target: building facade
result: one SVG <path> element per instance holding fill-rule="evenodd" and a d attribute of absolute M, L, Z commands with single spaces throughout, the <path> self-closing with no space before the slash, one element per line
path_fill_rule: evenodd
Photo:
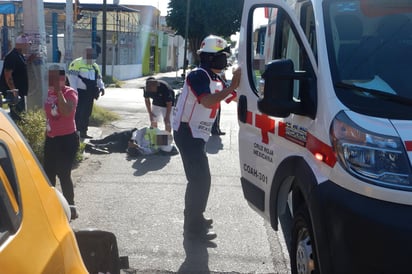
<path fill-rule="evenodd" d="M 105 66 L 105 74 L 120 80 L 130 79 L 163 71 L 168 71 L 180 68 L 183 64 L 183 51 L 184 42 L 182 37 L 175 36 L 171 30 L 165 27 L 165 20 L 160 15 L 160 11 L 154 7 L 150 6 L 131 5 L 127 6 L 109 4 L 104 9 L 101 4 L 82 4 L 77 2 L 74 8 L 72 44 L 72 59 L 81 56 L 84 48 L 92 46 L 99 52 L 96 62 L 101 66 Z M 44 2 L 46 34 L 47 63 L 63 63 L 67 62 L 65 47 L 66 17 L 66 3 L 52 3 Z M 22 1 L 11 1 L 0 3 L 0 14 L 3 20 L 0 19 L 1 35 L 1 48 L 2 58 L 14 45 L 14 41 L 18 34 L 23 32 L 22 20 L 24 12 L 22 6 Z M 102 21 L 105 16 L 106 20 Z"/>

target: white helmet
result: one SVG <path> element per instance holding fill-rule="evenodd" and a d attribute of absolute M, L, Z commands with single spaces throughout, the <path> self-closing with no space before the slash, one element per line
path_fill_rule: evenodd
<path fill-rule="evenodd" d="M 199 50 L 197 50 L 197 54 L 199 54 L 203 52 L 208 53 L 215 53 L 222 52 L 226 54 L 228 57 L 230 54 L 230 46 L 228 46 L 226 40 L 220 37 L 213 35 L 208 35 L 202 42 Z"/>

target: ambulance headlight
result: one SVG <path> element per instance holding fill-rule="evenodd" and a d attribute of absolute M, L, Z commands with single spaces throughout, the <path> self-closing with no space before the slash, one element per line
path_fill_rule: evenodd
<path fill-rule="evenodd" d="M 350 120 L 344 112 L 340 112 L 335 118 L 332 124 L 330 134 L 334 150 L 337 154 L 338 161 L 348 172 L 364 181 L 381 186 L 392 188 L 412 191 L 411 173 L 411 169 L 405 149 L 401 140 L 395 136 L 388 136 L 368 131 L 360 127 Z"/>

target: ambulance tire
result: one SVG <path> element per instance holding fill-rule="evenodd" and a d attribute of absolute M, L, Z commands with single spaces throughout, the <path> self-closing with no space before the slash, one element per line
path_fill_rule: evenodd
<path fill-rule="evenodd" d="M 319 274 L 318 265 L 315 244 L 313 236 L 313 231 L 310 219 L 308 210 L 305 206 L 301 206 L 294 215 L 292 233 L 291 252 L 290 256 L 291 260 L 292 274 Z"/>

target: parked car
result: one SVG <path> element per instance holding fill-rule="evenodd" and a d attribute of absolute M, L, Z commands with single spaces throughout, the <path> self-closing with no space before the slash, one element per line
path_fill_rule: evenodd
<path fill-rule="evenodd" d="M 9 274 L 18 273 L 88 273 L 81 256 L 75 235 L 69 223 L 70 217 L 70 211 L 67 202 L 59 191 L 51 186 L 40 164 L 19 129 L 4 110 L 0 108 L 0 272 Z"/>

